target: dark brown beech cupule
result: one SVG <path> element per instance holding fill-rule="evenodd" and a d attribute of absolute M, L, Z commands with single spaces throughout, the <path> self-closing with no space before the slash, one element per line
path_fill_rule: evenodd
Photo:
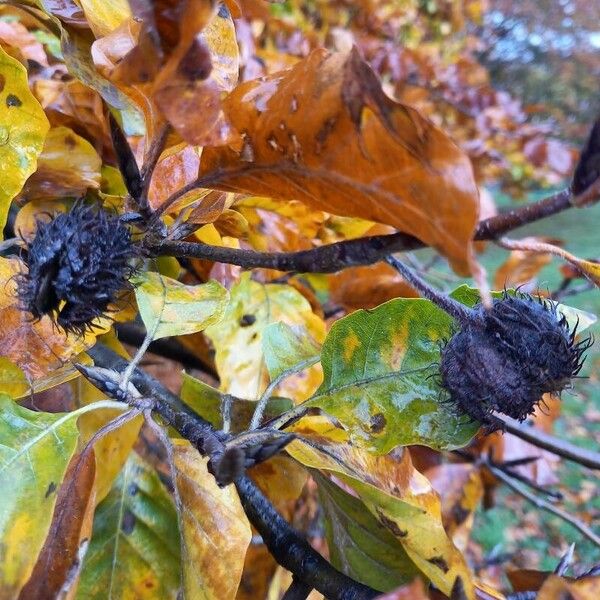
<path fill-rule="evenodd" d="M 499 298 L 493 300 L 490 308 L 478 305 L 471 309 L 431 287 L 414 272 L 392 256 L 388 260 L 411 285 L 455 318 L 460 327 L 441 351 L 440 374 L 441 385 L 448 394 L 449 400 L 459 411 L 482 423 L 494 426 L 493 413 L 500 413 L 521 421 L 533 412 L 545 393 L 557 395 L 571 386 L 571 381 L 581 371 L 585 352 L 594 343 L 590 337 L 576 343 L 576 327 L 570 328 L 564 315 L 558 312 L 554 301 L 519 293 L 512 295 L 506 292 Z"/>
<path fill-rule="evenodd" d="M 29 270 L 18 276 L 18 293 L 22 309 L 30 312 L 36 321 L 48 314 L 59 327 L 66 331 L 81 334 L 93 327 L 93 320 L 106 314 L 110 305 L 117 300 L 123 290 L 130 288 L 129 279 L 135 270 L 131 265 L 131 260 L 140 254 L 132 240 L 130 231 L 116 216 L 97 206 L 88 206 L 78 201 L 69 212 L 56 214 L 49 222 L 38 221 L 35 237 L 26 246 L 23 258 Z"/>

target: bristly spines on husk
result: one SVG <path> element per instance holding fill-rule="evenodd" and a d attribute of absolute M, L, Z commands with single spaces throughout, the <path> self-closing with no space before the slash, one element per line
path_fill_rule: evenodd
<path fill-rule="evenodd" d="M 106 315 L 110 305 L 116 301 L 122 292 L 130 287 L 129 280 L 134 271 L 130 261 L 139 255 L 138 248 L 132 240 L 130 231 L 116 216 L 97 206 L 88 206 L 78 201 L 69 212 L 58 214 L 48 222 L 38 221 L 36 234 L 32 241 L 27 243 L 24 258 L 29 270 L 18 277 L 18 292 L 22 309 L 27 310 L 37 320 L 46 315 L 50 315 L 58 326 L 68 332 L 83 334 L 94 327 L 93 320 Z"/>
<path fill-rule="evenodd" d="M 440 371 L 442 385 L 449 394 L 449 399 L 460 411 L 483 423 L 492 423 L 492 413 L 499 412 L 521 421 L 534 412 L 544 393 L 559 394 L 570 385 L 571 379 L 579 373 L 584 360 L 583 355 L 592 343 L 591 338 L 575 343 L 576 327 L 571 331 L 564 315 L 559 314 L 553 302 L 523 294 L 512 296 L 505 292 L 502 298 L 495 300 L 489 311 L 482 306 L 475 306 L 473 317 L 450 340 L 442 351 Z"/>

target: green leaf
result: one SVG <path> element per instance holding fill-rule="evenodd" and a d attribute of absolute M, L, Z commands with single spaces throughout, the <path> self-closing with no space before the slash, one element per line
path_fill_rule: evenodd
<path fill-rule="evenodd" d="M 193 286 L 188 286 L 154 272 L 144 272 L 135 279 L 135 292 L 141 317 L 148 331 L 153 334 L 153 339 L 171 336 L 183 335 L 198 332 L 220 321 L 228 304 L 229 295 L 226 289 L 217 282 L 212 280 L 204 284 Z"/>
<path fill-rule="evenodd" d="M 223 425 L 222 421 L 221 408 L 226 396 L 218 390 L 184 372 L 180 395 L 183 401 L 187 404 L 197 413 L 218 429 L 221 429 Z M 235 433 L 243 431 L 247 428 L 256 407 L 256 401 L 229 396 L 231 403 L 231 430 Z M 288 398 L 270 397 L 265 413 L 265 419 L 271 419 L 294 407 L 293 402 Z"/>
<path fill-rule="evenodd" d="M 308 362 L 312 359 L 318 360 L 320 349 L 304 327 L 298 326 L 291 326 L 281 322 L 268 324 L 264 330 L 262 340 L 262 347 L 266 365 L 272 381 L 284 373 L 293 371 L 299 363 Z"/>
<path fill-rule="evenodd" d="M 419 571 L 409 557 L 398 539 L 371 514 L 362 501 L 346 492 L 322 475 L 315 473 L 314 478 L 318 485 L 319 496 L 325 517 L 325 527 L 331 561 L 334 566 L 349 576 L 380 591 L 389 591 L 410 581 L 418 575 Z"/>
<path fill-rule="evenodd" d="M 0 597 L 8 599 L 16 597 L 20 589 L 28 579 L 44 542 L 50 526 L 59 487 L 63 479 L 69 462 L 75 450 L 78 436 L 75 414 L 51 414 L 31 411 L 16 404 L 5 393 L 0 395 Z"/>
<path fill-rule="evenodd" d="M 178 521 L 174 503 L 153 469 L 133 452 L 108 496 L 98 505 L 94 520 L 92 538 L 84 562 L 77 597 L 82 600 L 117 600 L 123 598 L 135 598 L 139 600 L 160 600 L 175 599 L 180 585 L 180 553 Z"/>
<path fill-rule="evenodd" d="M 49 128 L 49 123 L 40 104 L 29 89 L 26 69 L 19 61 L 11 57 L 0 46 L 0 181 L 0 230 L 4 228 L 11 201 L 21 190 L 26 180 L 36 169 L 38 157 L 43 149 L 45 138 Z"/>
<path fill-rule="evenodd" d="M 421 299 L 396 299 L 388 302 L 372 310 L 360 310 L 336 322 L 332 327 L 323 345 L 322 360 L 325 381 L 306 405 L 318 407 L 338 420 L 348 431 L 353 443 L 377 453 L 386 453 L 398 445 L 419 444 L 438 449 L 449 449 L 465 446 L 480 426 L 459 415 L 450 406 L 442 401 L 443 393 L 437 380 L 441 344 L 453 334 L 453 322 L 449 316 L 431 302 Z"/>

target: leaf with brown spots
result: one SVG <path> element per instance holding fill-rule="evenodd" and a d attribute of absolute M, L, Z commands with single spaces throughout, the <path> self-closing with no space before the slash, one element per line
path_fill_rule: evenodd
<path fill-rule="evenodd" d="M 35 171 L 38 157 L 42 150 L 49 124 L 41 106 L 29 90 L 26 69 L 20 62 L 10 56 L 0 46 L 0 181 L 0 230 L 4 227 L 12 199 L 19 193 L 28 177 Z"/>
<path fill-rule="evenodd" d="M 408 450 L 404 450 L 399 460 L 391 455 L 376 456 L 345 443 L 333 443 L 319 435 L 312 435 L 305 430 L 306 441 L 296 440 L 287 447 L 288 453 L 307 467 L 321 470 L 332 474 L 355 492 L 360 500 L 383 528 L 394 536 L 416 567 L 442 592 L 449 596 L 455 585 L 460 585 L 465 598 L 474 599 L 472 577 L 464 557 L 448 537 L 442 522 L 440 498 L 427 479 L 413 467 Z M 346 544 L 346 540 L 334 538 L 329 547 Z"/>
<path fill-rule="evenodd" d="M 205 600 L 234 600 L 241 578 L 245 555 L 252 535 L 251 529 L 234 486 L 218 487 L 213 476 L 207 470 L 207 459 L 201 457 L 197 450 L 187 442 L 175 442 L 174 447 L 174 459 L 177 483 L 180 499 L 180 514 L 184 597 Z"/>
<path fill-rule="evenodd" d="M 443 402 L 444 392 L 436 378 L 442 340 L 452 337 L 452 319 L 431 302 L 423 299 L 396 299 L 385 303 L 372 310 L 360 310 L 334 323 L 323 345 L 321 356 L 324 377 L 321 385 L 306 405 L 317 407 L 333 417 L 347 430 L 353 443 L 372 452 L 384 454 L 398 445 L 419 444 L 438 449 L 463 447 L 475 433 L 479 426 L 458 415 L 449 404 Z"/>
<path fill-rule="evenodd" d="M 98 505 L 94 518 L 92 538 L 84 562 L 76 598 L 83 600 L 103 600 L 107 598 L 135 598 L 139 600 L 175 600 L 180 584 L 180 560 L 179 531 L 176 510 L 172 499 L 153 469 L 133 452 L 108 496 Z"/>
<path fill-rule="evenodd" d="M 289 70 L 239 85 L 224 102 L 226 115 L 245 140 L 240 148 L 221 147 L 205 149 L 202 157 L 201 180 L 218 189 L 263 195 L 286 200 L 302 200 L 314 208 L 336 214 L 359 217 L 393 226 L 416 236 L 446 255 L 460 272 L 468 273 L 472 258 L 472 237 L 478 214 L 478 193 L 469 159 L 449 138 L 412 108 L 395 102 L 385 95 L 376 76 L 355 50 L 348 54 L 329 54 L 323 50 L 318 50 Z"/>
<path fill-rule="evenodd" d="M 377 518 L 368 510 L 363 502 L 320 474 L 314 476 L 318 485 L 320 504 L 324 513 L 325 531 L 330 553 L 330 559 L 335 567 L 356 580 L 382 591 L 389 591 L 415 578 L 419 571 L 404 549 L 397 537 Z"/>

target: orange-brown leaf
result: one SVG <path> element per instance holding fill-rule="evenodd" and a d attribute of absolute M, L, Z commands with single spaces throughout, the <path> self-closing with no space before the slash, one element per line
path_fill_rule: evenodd
<path fill-rule="evenodd" d="M 77 566 L 77 556 L 82 537 L 91 533 L 93 510 L 92 492 L 95 472 L 95 460 L 93 450 L 90 446 L 71 460 L 64 480 L 59 490 L 51 526 L 46 540 L 29 580 L 20 592 L 19 599 L 24 600 L 31 598 L 56 598 L 69 576 L 72 569 Z"/>
<path fill-rule="evenodd" d="M 202 176 L 210 185 L 221 189 L 265 195 L 280 199 L 299 199 L 318 209 L 337 214 L 360 217 L 393 226 L 415 235 L 443 252 L 460 272 L 467 272 L 471 259 L 471 240 L 478 213 L 478 194 L 469 159 L 447 136 L 412 108 L 395 102 L 385 95 L 376 76 L 355 50 L 348 54 L 331 54 L 318 49 L 291 69 L 239 85 L 224 103 L 226 114 L 245 140 L 241 148 L 222 147 L 205 149 L 202 158 Z"/>

